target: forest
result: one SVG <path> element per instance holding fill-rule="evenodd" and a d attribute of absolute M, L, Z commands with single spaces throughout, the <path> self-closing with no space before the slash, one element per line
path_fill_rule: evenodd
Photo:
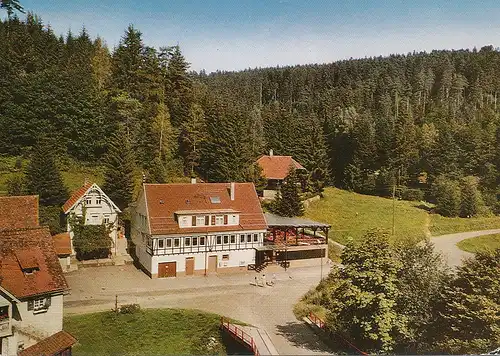
<path fill-rule="evenodd" d="M 116 48 L 109 49 L 102 38 L 91 38 L 86 30 L 59 36 L 36 15 L 29 13 L 24 20 L 12 15 L 0 23 L 0 155 L 28 158 L 39 142 L 61 161 L 65 157 L 91 165 L 107 165 L 113 152 L 128 167 L 144 172 L 149 182 L 168 182 L 183 176 L 196 175 L 206 181 L 258 181 L 259 171 L 252 162 L 272 148 L 275 155 L 291 155 L 308 169 L 311 187 L 330 185 L 363 193 L 385 196 L 396 194 L 404 198 L 441 202 L 441 214 L 468 216 L 497 211 L 498 199 L 497 184 L 500 177 L 499 120 L 500 52 L 491 46 L 469 49 L 415 53 L 289 67 L 259 68 L 235 72 L 198 73 L 191 70 L 178 45 L 153 48 L 143 42 L 141 31 L 130 24 Z"/>

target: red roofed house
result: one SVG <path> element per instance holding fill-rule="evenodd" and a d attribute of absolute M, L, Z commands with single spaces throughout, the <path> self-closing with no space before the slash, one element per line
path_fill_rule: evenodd
<path fill-rule="evenodd" d="M 126 255 L 127 243 L 125 238 L 119 234 L 118 215 L 121 211 L 101 189 L 96 183 L 87 183 L 72 194 L 72 195 L 64 205 L 63 210 L 67 216 L 74 213 L 78 216 L 83 216 L 83 207 L 86 210 L 85 225 L 99 225 L 103 223 L 108 223 L 112 224 L 110 236 L 113 244 L 110 252 L 113 255 Z M 69 234 L 69 240 L 66 234 L 57 236 L 57 248 L 62 251 L 70 248 L 73 256 L 75 252 L 73 245 L 73 233 L 68 222 L 67 230 Z M 70 246 L 65 246 L 64 241 L 70 241 Z"/>
<path fill-rule="evenodd" d="M 263 155 L 257 160 L 257 164 L 262 168 L 262 176 L 268 180 L 268 184 L 266 188 L 263 192 L 263 197 L 266 198 L 273 199 L 280 188 L 283 181 L 287 175 L 291 167 L 292 167 L 299 171 L 305 172 L 306 170 L 304 167 L 290 156 L 275 156 L 272 149 L 268 155 Z"/>
<path fill-rule="evenodd" d="M 6 211 L 6 207 L 18 207 L 10 215 L 22 218 L 10 225 L 4 214 L 0 215 L 0 355 L 24 355 L 22 349 L 36 345 L 37 350 L 35 354 L 53 355 L 62 353 L 67 355 L 71 353 L 71 347 L 75 341 L 71 336 L 62 330 L 63 302 L 63 294 L 69 290 L 56 254 L 48 227 L 38 227 L 38 198 L 33 196 L 25 197 L 8 197 L 0 199 L 0 212 Z M 18 222 L 23 220 L 24 224 Z"/>
<path fill-rule="evenodd" d="M 132 219 L 132 241 L 135 246 L 136 257 L 147 274 L 153 278 L 247 270 L 248 264 L 255 264 L 255 248 L 262 245 L 267 226 L 255 188 L 252 183 L 195 183 L 189 184 L 144 184 L 134 208 Z"/>

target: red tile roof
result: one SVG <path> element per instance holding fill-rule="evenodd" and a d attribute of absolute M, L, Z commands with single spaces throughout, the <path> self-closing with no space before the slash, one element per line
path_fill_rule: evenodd
<path fill-rule="evenodd" d="M 198 183 L 196 184 L 145 184 L 144 187 L 151 230 L 151 234 L 167 234 L 247 230 L 259 230 L 268 228 L 266 223 L 254 185 L 250 183 L 235 183 L 235 198 L 232 202 L 230 195 L 230 183 Z M 178 223 L 175 219 L 175 212 L 186 210 L 204 212 L 212 210 L 217 211 L 231 209 L 240 212 L 240 226 L 224 226 L 202 227 L 179 228 Z M 220 197 L 220 203 L 211 203 L 210 197 Z"/>
<path fill-rule="evenodd" d="M 7 230 L 0 231 L 0 286 L 4 288 L 16 297 L 21 298 L 54 292 L 63 291 L 67 290 L 68 286 L 56 254 L 50 233 L 47 227 Z M 39 269 L 32 273 L 26 274 L 23 272 L 22 267 L 31 267 L 33 263 L 37 264 Z"/>
<path fill-rule="evenodd" d="M 71 247 L 70 234 L 66 232 L 67 233 L 62 233 L 52 236 L 53 241 L 56 252 L 58 256 L 61 255 L 70 255 L 72 252 Z"/>
<path fill-rule="evenodd" d="M 30 196 L 20 196 L 0 197 L 0 229 L 7 229 L 22 228 L 35 227 L 39 226 L 38 215 L 39 215 L 38 206 L 38 196 L 34 195 Z"/>
<path fill-rule="evenodd" d="M 63 206 L 63 210 L 66 214 L 76 202 L 85 195 L 86 192 L 90 189 L 93 184 L 94 183 L 87 183 L 74 192 L 71 197 L 67 200 Z"/>
<path fill-rule="evenodd" d="M 17 356 L 51 356 L 56 354 L 69 348 L 74 345 L 77 341 L 73 336 L 65 331 L 61 331 L 19 352 Z"/>
<path fill-rule="evenodd" d="M 290 156 L 272 156 L 264 155 L 257 160 L 257 162 L 262 169 L 262 174 L 265 178 L 270 179 L 278 179 L 283 180 L 286 176 L 291 166 L 297 169 L 305 169 L 301 164 L 296 161 Z"/>

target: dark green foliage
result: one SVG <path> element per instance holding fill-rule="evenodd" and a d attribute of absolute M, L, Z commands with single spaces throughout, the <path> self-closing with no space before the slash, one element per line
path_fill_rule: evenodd
<path fill-rule="evenodd" d="M 119 313 L 122 314 L 134 314 L 140 312 L 140 306 L 141 305 L 133 303 L 135 304 L 129 304 L 121 305 L 119 308 Z"/>
<path fill-rule="evenodd" d="M 103 189 L 112 201 L 123 211 L 131 203 L 134 187 L 134 181 L 135 163 L 134 154 L 127 134 L 121 126 L 114 134 L 104 161 L 105 168 Z"/>
<path fill-rule="evenodd" d="M 481 193 L 478 188 L 478 179 L 475 177 L 470 176 L 462 178 L 461 183 L 461 203 L 460 216 L 465 217 L 470 217 L 475 216 L 483 212 L 485 207 L 482 197 Z"/>
<path fill-rule="evenodd" d="M 381 352 L 388 353 L 395 349 L 397 341 L 406 335 L 408 321 L 407 316 L 397 313 L 397 301 L 399 296 L 398 285 L 398 272 L 402 266 L 401 262 L 394 258 L 393 252 L 390 247 L 388 234 L 376 231 L 368 233 L 361 241 L 348 244 L 341 254 L 344 268 L 333 271 L 335 282 L 330 290 L 327 323 L 334 332 L 348 339 L 365 352 Z"/>
<path fill-rule="evenodd" d="M 40 204 L 39 209 L 39 222 L 40 226 L 48 226 L 52 235 L 60 233 L 66 231 L 66 227 L 64 225 L 64 215 L 62 211 L 61 206 L 44 206 Z"/>
<path fill-rule="evenodd" d="M 304 207 L 299 195 L 300 187 L 300 182 L 295 169 L 291 167 L 282 185 L 280 190 L 273 201 L 270 206 L 270 210 L 277 215 L 288 217 L 301 216 L 304 214 Z"/>
<path fill-rule="evenodd" d="M 421 189 L 404 188 L 401 192 L 401 197 L 403 200 L 414 201 L 423 201 L 424 199 L 424 193 Z"/>
<path fill-rule="evenodd" d="M 18 0 L 1 0 L 0 3 L 0 9 L 4 9 L 6 10 L 9 17 L 12 16 L 15 11 L 18 11 L 24 13 L 24 10 L 22 6 Z"/>
<path fill-rule="evenodd" d="M 146 175 L 146 182 L 149 183 L 158 183 L 156 184 L 166 183 L 167 179 L 166 178 L 166 171 L 165 166 L 161 159 L 158 157 L 151 162 Z"/>
<path fill-rule="evenodd" d="M 17 196 L 24 195 L 26 192 L 26 184 L 24 176 L 21 174 L 17 174 L 12 176 L 7 180 L 7 187 L 8 195 L 11 196 Z"/>
<path fill-rule="evenodd" d="M 73 246 L 79 260 L 83 260 L 99 258 L 107 258 L 110 253 L 110 249 L 112 245 L 112 241 L 110 237 L 111 227 L 109 224 L 93 225 L 85 225 L 86 217 L 85 218 L 86 213 L 84 209 L 83 216 L 78 216 L 73 214 L 67 219 L 73 233 Z"/>
<path fill-rule="evenodd" d="M 62 206 L 69 197 L 68 192 L 63 182 L 61 174 L 56 164 L 54 156 L 53 148 L 47 140 L 40 140 L 34 148 L 30 158 L 30 163 L 27 168 L 26 173 L 26 191 L 30 194 L 39 195 L 39 199 L 40 205 L 47 206 Z"/>
<path fill-rule="evenodd" d="M 260 195 L 266 187 L 268 182 L 267 183 L 267 179 L 262 176 L 262 168 L 256 163 L 254 163 L 249 166 L 248 172 L 247 181 L 254 183 L 256 191 Z"/>
<path fill-rule="evenodd" d="M 432 189 L 432 193 L 435 198 L 436 202 L 436 206 L 437 212 L 445 216 L 451 217 L 458 216 L 460 213 L 461 195 L 460 188 L 457 182 L 443 177 L 439 177 L 433 184 Z"/>
<path fill-rule="evenodd" d="M 476 354 L 494 350 L 500 343 L 500 296 L 498 292 L 500 288 L 500 248 L 491 253 L 477 253 L 473 259 L 468 260 L 459 268 L 456 276 L 442 292 L 442 300 L 438 307 L 438 317 L 436 321 L 436 337 L 438 338 L 437 349 L 441 352 L 456 354 Z"/>

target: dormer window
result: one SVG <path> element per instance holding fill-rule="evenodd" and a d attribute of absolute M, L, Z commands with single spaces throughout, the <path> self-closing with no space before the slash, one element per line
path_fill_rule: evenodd
<path fill-rule="evenodd" d="M 33 311 L 34 313 L 47 311 L 51 304 L 51 300 L 50 296 L 49 296 L 45 298 L 41 298 L 30 300 L 28 301 L 27 306 L 28 311 Z"/>
<path fill-rule="evenodd" d="M 197 216 L 196 219 L 196 226 L 204 226 L 205 224 L 205 216 Z"/>

